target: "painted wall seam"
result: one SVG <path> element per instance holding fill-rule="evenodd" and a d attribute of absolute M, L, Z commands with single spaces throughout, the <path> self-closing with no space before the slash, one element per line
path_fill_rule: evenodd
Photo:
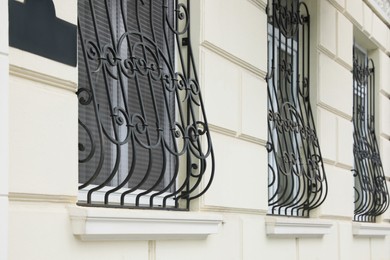
<path fill-rule="evenodd" d="M 338 64 L 342 66 L 349 71 L 352 71 L 352 65 L 351 65 L 344 61 L 336 55 L 332 53 L 325 47 L 320 44 L 317 47 L 318 51 L 323 54 L 327 56 L 331 59 L 338 63 Z"/>
<path fill-rule="evenodd" d="M 350 121 L 352 120 L 352 116 L 349 115 L 335 108 L 320 101 L 319 101 L 317 105 L 321 108 L 322 108 L 328 111 L 333 113 L 334 114 L 339 116 Z"/>
<path fill-rule="evenodd" d="M 246 62 L 232 54 L 228 52 L 208 41 L 203 41 L 205 42 L 202 42 L 201 46 L 226 59 L 239 66 L 242 68 L 247 70 L 253 73 L 257 76 L 263 79 L 265 79 L 267 72 L 260 69 Z"/>
<path fill-rule="evenodd" d="M 70 91 L 75 93 L 77 90 L 77 84 L 73 82 L 65 80 L 52 76 L 31 70 L 13 65 L 10 65 L 9 71 L 10 75 L 22 78 L 40 83 L 54 87 Z"/>
<path fill-rule="evenodd" d="M 264 1 L 260 0 L 248 0 L 248 1 L 256 6 L 256 7 L 265 12 L 266 10 L 267 5 Z"/>
<path fill-rule="evenodd" d="M 55 203 L 60 203 L 71 204 L 75 205 L 77 201 L 77 196 L 54 195 L 44 194 L 38 194 L 20 193 L 16 193 L 13 192 L 9 193 L 9 200 L 15 202 L 37 202 L 37 203 L 41 202 L 46 203 L 46 202 Z"/>

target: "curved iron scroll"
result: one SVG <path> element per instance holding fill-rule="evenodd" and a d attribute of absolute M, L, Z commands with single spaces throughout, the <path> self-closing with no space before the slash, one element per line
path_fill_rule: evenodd
<path fill-rule="evenodd" d="M 267 149 L 269 154 L 269 214 L 300 216 L 308 216 L 310 211 L 320 205 L 326 197 L 328 188 L 320 149 L 310 104 L 310 18 L 307 7 L 304 3 L 297 0 L 270 0 L 267 7 L 269 27 L 268 32 L 268 74 L 267 78 L 268 88 L 268 145 Z"/>
<path fill-rule="evenodd" d="M 189 209 L 190 201 L 204 194 L 211 184 L 214 174 L 214 154 L 190 42 L 190 18 L 189 1 L 161 0 L 79 0 L 79 89 L 77 93 L 79 100 L 79 172 L 81 196 L 85 194 L 78 203 L 82 205 L 181 209 Z"/>
<path fill-rule="evenodd" d="M 355 180 L 355 205 L 354 220 L 364 222 L 375 222 L 376 217 L 384 213 L 389 208 L 389 194 L 379 152 L 375 131 L 375 69 L 373 61 L 370 59 L 358 49 L 354 47 L 353 77 L 354 81 L 353 92 L 354 90 L 353 101 L 354 148 L 353 146 L 355 168 L 353 169 Z"/>

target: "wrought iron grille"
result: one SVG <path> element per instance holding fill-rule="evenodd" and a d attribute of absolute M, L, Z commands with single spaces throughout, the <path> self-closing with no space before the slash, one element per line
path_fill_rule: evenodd
<path fill-rule="evenodd" d="M 268 74 L 267 78 L 268 88 L 268 141 L 267 145 L 269 169 L 269 213 L 278 215 L 309 216 L 309 212 L 320 205 L 324 200 L 327 194 L 327 182 L 310 104 L 310 17 L 306 4 L 297 0 L 269 0 L 267 9 L 268 17 Z"/>
<path fill-rule="evenodd" d="M 354 220 L 364 222 L 375 222 L 377 217 L 385 212 L 389 206 L 389 195 L 378 147 L 375 131 L 375 69 L 373 60 L 368 58 L 366 54 L 356 46 L 354 46 L 353 55 L 353 114 L 354 136 L 354 148 L 353 146 L 354 157 L 355 197 L 355 205 Z"/>
<path fill-rule="evenodd" d="M 189 210 L 190 201 L 204 194 L 211 184 L 214 174 L 214 155 L 192 51 L 190 36 L 190 1 L 160 0 L 78 0 L 79 88 L 77 93 L 79 102 L 79 167 L 80 193 L 79 204 L 89 206 L 126 207 Z"/>

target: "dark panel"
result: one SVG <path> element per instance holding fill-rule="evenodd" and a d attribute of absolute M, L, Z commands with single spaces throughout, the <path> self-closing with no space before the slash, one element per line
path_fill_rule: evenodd
<path fill-rule="evenodd" d="M 24 4 L 13 0 L 9 0 L 9 42 L 10 46 L 32 53 L 72 66 L 76 66 L 77 62 L 76 50 L 77 48 L 76 35 L 76 26 L 72 24 L 57 18 L 55 12 L 55 8 L 52 0 L 26 0 Z"/>

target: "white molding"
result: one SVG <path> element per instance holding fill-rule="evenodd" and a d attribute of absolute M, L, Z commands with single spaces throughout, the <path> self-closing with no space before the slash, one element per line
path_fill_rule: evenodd
<path fill-rule="evenodd" d="M 386 25 L 390 26 L 390 10 L 385 10 L 379 5 L 378 0 L 364 0 L 364 1 L 369 7 Z M 385 7 L 384 4 L 385 5 L 384 1 L 381 1 L 383 5 L 383 7 Z M 389 7 L 390 9 L 390 6 Z"/>
<path fill-rule="evenodd" d="M 257 144 L 262 146 L 266 146 L 267 142 L 267 140 L 262 139 L 249 135 L 238 132 L 222 127 L 214 125 L 211 123 L 209 123 L 209 130 L 221 134 L 241 140 Z"/>
<path fill-rule="evenodd" d="M 209 130 L 210 130 L 217 133 L 227 135 L 225 136 L 236 137 L 238 136 L 238 133 L 236 131 L 232 130 L 222 127 L 215 125 L 211 123 L 209 123 L 208 126 Z"/>
<path fill-rule="evenodd" d="M 327 164 L 341 168 L 347 170 L 351 171 L 353 168 L 353 166 L 351 165 L 344 164 L 334 160 L 326 158 L 323 157 L 323 162 Z"/>
<path fill-rule="evenodd" d="M 343 14 L 345 13 L 345 4 L 344 2 L 344 6 L 342 6 L 335 0 L 328 0 L 335 8 Z"/>
<path fill-rule="evenodd" d="M 77 84 L 74 83 L 70 81 L 65 80 L 52 76 L 28 69 L 10 64 L 9 69 L 9 71 L 10 75 L 15 76 L 33 81 L 62 89 L 67 90 L 68 90 L 75 93 L 77 90 Z"/>
<path fill-rule="evenodd" d="M 320 238 L 329 233 L 332 226 L 333 226 L 332 222 L 326 221 L 319 219 L 296 218 L 286 217 L 267 217 L 265 220 L 266 230 L 266 234 L 271 237 L 284 238 Z"/>
<path fill-rule="evenodd" d="M 359 237 L 384 237 L 388 235 L 390 235 L 390 225 L 381 224 L 375 223 L 362 223 L 356 222 L 352 224 L 352 232 L 354 236 Z"/>
<path fill-rule="evenodd" d="M 265 79 L 267 72 L 260 69 L 253 65 L 230 53 L 219 47 L 208 41 L 204 41 L 201 45 L 202 47 L 211 51 L 216 54 L 217 54 L 235 64 L 244 69 L 251 72 L 260 78 Z"/>
<path fill-rule="evenodd" d="M 350 115 L 335 108 L 331 106 L 320 100 L 317 102 L 317 106 L 326 110 L 332 113 L 345 119 L 349 121 L 352 121 L 352 115 Z M 351 111 L 352 113 L 352 110 Z"/>
<path fill-rule="evenodd" d="M 326 55 L 326 56 L 334 61 L 349 71 L 352 71 L 353 69 L 353 65 L 348 63 L 342 59 L 337 55 L 333 53 L 321 44 L 318 44 L 317 49 L 320 53 Z"/>
<path fill-rule="evenodd" d="M 181 239 L 205 239 L 208 235 L 217 233 L 220 226 L 223 220 L 221 215 L 215 214 L 196 212 L 184 212 L 141 210 L 117 209 L 70 206 L 68 208 L 72 226 L 73 234 L 84 241 L 130 240 L 158 240 Z"/>
<path fill-rule="evenodd" d="M 22 193 L 18 193 L 10 192 L 9 195 L 9 200 L 12 201 L 18 202 L 22 202 L 53 203 L 72 203 L 72 204 L 77 202 L 77 197 L 75 196 L 60 195 L 42 194 Z"/>
<path fill-rule="evenodd" d="M 261 0 L 247 0 L 251 3 L 257 7 L 261 10 L 265 12 L 266 10 L 267 4 Z"/>
<path fill-rule="evenodd" d="M 218 212 L 225 213 L 230 213 L 245 214 L 249 214 L 263 216 L 267 214 L 268 210 L 264 209 L 253 209 L 245 208 L 218 206 L 205 205 L 203 204 L 200 208 L 201 210 L 208 211 Z"/>
<path fill-rule="evenodd" d="M 254 137 L 250 135 L 244 134 L 239 134 L 238 137 L 239 139 L 253 143 L 263 146 L 266 146 L 267 144 L 267 140 L 262 139 L 260 138 Z"/>

